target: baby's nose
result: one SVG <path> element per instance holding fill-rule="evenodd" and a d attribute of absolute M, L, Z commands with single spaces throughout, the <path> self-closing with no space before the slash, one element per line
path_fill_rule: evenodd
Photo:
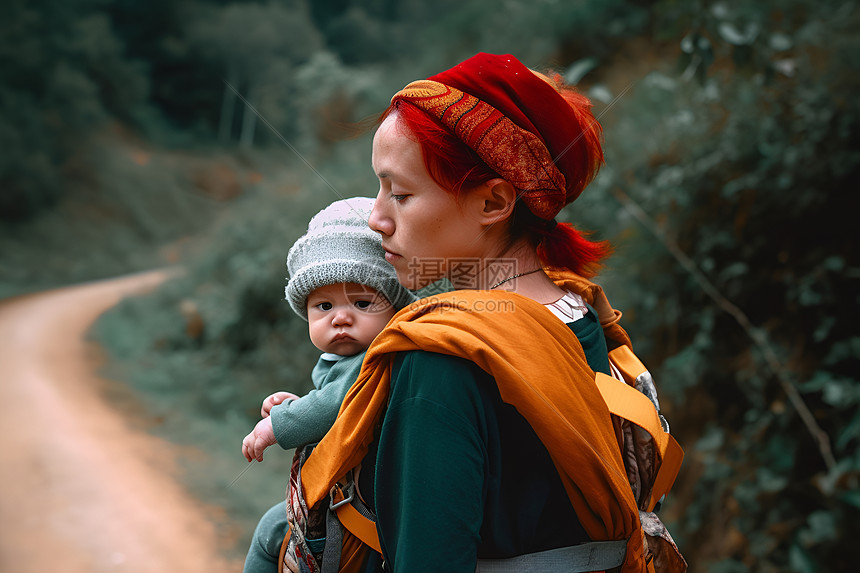
<path fill-rule="evenodd" d="M 351 313 L 345 309 L 338 309 L 335 313 L 332 319 L 332 324 L 337 325 L 342 325 L 351 324 L 352 320 Z"/>

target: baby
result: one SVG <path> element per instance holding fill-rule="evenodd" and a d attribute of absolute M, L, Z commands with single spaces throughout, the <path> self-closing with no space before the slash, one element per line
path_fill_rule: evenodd
<path fill-rule="evenodd" d="M 342 401 L 358 375 L 366 349 L 397 311 L 415 300 L 415 295 L 400 285 L 394 269 L 385 259 L 380 236 L 367 226 L 374 199 L 357 197 L 335 202 L 312 218 L 307 233 L 298 240 L 288 252 L 287 266 L 290 277 L 286 289 L 286 297 L 294 311 L 309 324 L 310 340 L 322 353 L 311 375 L 314 389 L 303 397 L 287 392 L 277 392 L 264 399 L 261 411 L 262 419 L 243 440 L 242 451 L 248 461 L 262 461 L 265 449 L 277 443 L 286 450 L 319 441 L 334 423 Z"/>

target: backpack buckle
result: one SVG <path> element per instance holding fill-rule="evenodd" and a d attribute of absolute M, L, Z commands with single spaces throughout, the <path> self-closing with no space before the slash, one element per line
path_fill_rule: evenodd
<path fill-rule="evenodd" d="M 330 510 L 335 510 L 344 505 L 352 502 L 354 498 L 355 490 L 352 480 L 349 480 L 349 483 L 345 491 L 340 482 L 336 482 L 330 493 L 330 504 L 329 506 Z M 336 501 L 340 496 L 341 500 Z"/>

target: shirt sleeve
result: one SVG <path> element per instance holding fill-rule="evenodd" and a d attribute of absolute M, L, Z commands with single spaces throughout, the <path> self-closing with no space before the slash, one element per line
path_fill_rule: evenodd
<path fill-rule="evenodd" d="M 322 439 L 334 423 L 345 395 L 356 379 L 360 370 L 364 355 L 360 354 L 344 358 L 334 364 L 317 387 L 301 398 L 280 404 L 272 408 L 270 413 L 275 437 L 279 445 L 285 449 L 292 449 L 306 444 L 315 443 Z"/>

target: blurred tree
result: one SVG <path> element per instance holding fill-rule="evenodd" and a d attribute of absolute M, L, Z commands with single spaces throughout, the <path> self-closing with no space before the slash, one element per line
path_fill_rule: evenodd
<path fill-rule="evenodd" d="M 311 13 L 318 27 L 324 36 L 326 45 L 340 60 L 349 65 L 360 65 L 384 61 L 390 61 L 400 56 L 405 47 L 403 29 L 409 21 L 401 17 L 400 8 L 401 2 L 390 0 L 319 0 L 312 3 Z"/>
<path fill-rule="evenodd" d="M 285 90 L 290 89 L 290 76 L 294 67 L 303 64 L 320 46 L 320 39 L 304 1 L 298 0 L 288 3 L 248 4 L 231 4 L 204 13 L 188 27 L 187 37 L 189 45 L 217 63 L 223 72 L 224 85 L 218 133 L 223 142 L 231 135 L 236 98 L 234 90 L 245 90 L 244 97 L 253 105 L 258 105 L 262 88 Z M 245 104 L 241 121 L 240 146 L 249 149 L 254 139 L 257 115 Z M 259 111 L 267 115 L 278 111 L 263 108 Z"/>
<path fill-rule="evenodd" d="M 182 145 L 188 145 L 193 139 L 209 136 L 217 120 L 222 85 L 214 79 L 224 77 L 221 62 L 204 57 L 190 45 L 187 36 L 187 29 L 197 21 L 218 10 L 225 4 L 225 0 L 191 0 L 180 2 L 165 0 L 112 0 L 105 7 L 117 32 L 125 40 L 129 57 L 146 63 L 151 85 L 150 101 L 159 114 L 155 117 L 142 118 L 134 125 L 149 138 L 162 144 L 171 144 L 173 139 L 185 131 L 185 138 L 180 137 Z"/>
<path fill-rule="evenodd" d="M 146 103 L 148 85 L 144 66 L 125 58 L 123 44 L 116 35 L 98 0 L 44 1 L 37 6 L 18 0 L 12 0 L 3 4 L 0 20 L 0 80 L 4 87 L 0 100 L 0 146 L 4 151 L 0 164 L 0 221 L 21 221 L 52 204 L 64 190 L 62 169 L 71 154 L 85 142 L 89 134 L 111 117 L 127 120 Z"/>

